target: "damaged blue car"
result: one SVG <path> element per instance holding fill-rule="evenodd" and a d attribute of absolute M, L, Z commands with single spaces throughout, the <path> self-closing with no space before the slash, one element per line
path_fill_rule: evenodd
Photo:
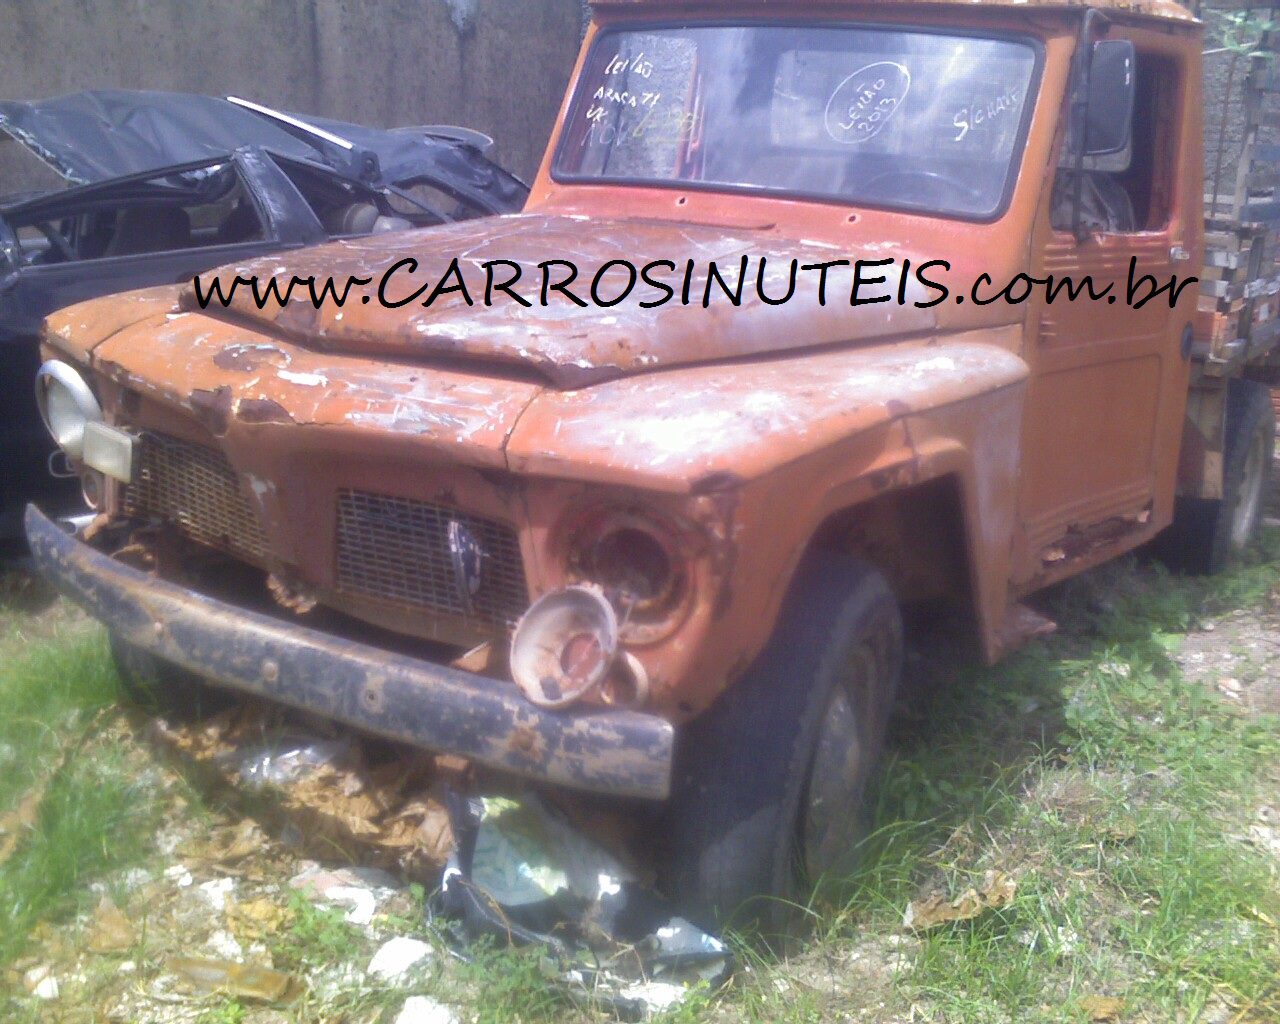
<path fill-rule="evenodd" d="M 43 317 L 62 306 L 118 291 L 182 281 L 213 267 L 334 239 L 424 226 L 520 210 L 528 194 L 527 185 L 488 158 L 493 142 L 476 131 L 447 126 L 377 129 L 281 112 L 240 98 L 117 90 L 79 93 L 41 102 L 0 102 L 0 168 L 16 165 L 15 155 L 36 159 L 48 187 L 0 190 L 0 542 L 21 536 L 21 510 L 32 500 L 53 514 L 72 513 L 83 507 L 79 479 L 64 469 L 39 417 L 31 385 L 38 367 L 37 337 Z"/>

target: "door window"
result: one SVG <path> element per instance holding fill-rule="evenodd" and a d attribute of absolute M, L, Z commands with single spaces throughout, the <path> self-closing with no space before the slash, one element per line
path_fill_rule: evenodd
<path fill-rule="evenodd" d="M 1162 230 L 1168 223 L 1173 206 L 1178 72 L 1173 61 L 1139 51 L 1136 67 L 1136 90 L 1131 147 L 1113 156 L 1086 159 L 1079 185 L 1082 226 L 1090 232 L 1131 233 Z M 1053 192 L 1051 219 L 1055 230 L 1070 231 L 1077 184 L 1077 171 L 1071 145 L 1064 145 Z"/>

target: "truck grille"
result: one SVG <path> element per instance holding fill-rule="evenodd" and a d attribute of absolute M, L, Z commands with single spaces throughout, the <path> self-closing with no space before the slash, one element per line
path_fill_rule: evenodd
<path fill-rule="evenodd" d="M 124 503 L 126 514 L 133 517 L 156 518 L 176 526 L 192 540 L 239 555 L 259 564 L 265 561 L 266 543 L 259 521 L 241 491 L 237 474 L 221 452 L 183 440 L 149 432 L 142 438 L 140 463 L 133 483 L 126 488 Z"/>
<path fill-rule="evenodd" d="M 345 489 L 338 496 L 337 578 L 340 590 L 497 624 L 514 623 L 528 606 L 528 595 L 518 538 L 513 530 L 502 523 L 429 503 Z"/>

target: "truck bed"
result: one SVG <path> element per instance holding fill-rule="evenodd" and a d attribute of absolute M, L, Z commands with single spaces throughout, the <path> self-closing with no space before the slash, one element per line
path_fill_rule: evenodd
<path fill-rule="evenodd" d="M 1218 54 L 1205 59 L 1235 62 L 1226 79 L 1232 84 L 1224 98 L 1228 110 L 1244 111 L 1238 138 L 1225 124 L 1226 112 L 1207 111 L 1206 134 L 1205 254 L 1195 326 L 1195 353 L 1209 376 L 1236 376 L 1249 367 L 1252 376 L 1274 377 L 1280 383 L 1280 219 L 1280 77 L 1273 58 L 1280 50 L 1280 33 L 1266 32 L 1254 55 Z"/>

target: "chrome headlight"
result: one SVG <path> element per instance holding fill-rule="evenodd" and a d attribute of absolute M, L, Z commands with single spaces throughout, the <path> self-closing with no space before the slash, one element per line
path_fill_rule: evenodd
<path fill-rule="evenodd" d="M 70 459 L 78 461 L 82 458 L 85 427 L 89 422 L 103 422 L 102 410 L 89 385 L 75 368 L 61 360 L 48 360 L 38 370 L 35 384 L 37 404 L 44 423 L 55 441 Z"/>

